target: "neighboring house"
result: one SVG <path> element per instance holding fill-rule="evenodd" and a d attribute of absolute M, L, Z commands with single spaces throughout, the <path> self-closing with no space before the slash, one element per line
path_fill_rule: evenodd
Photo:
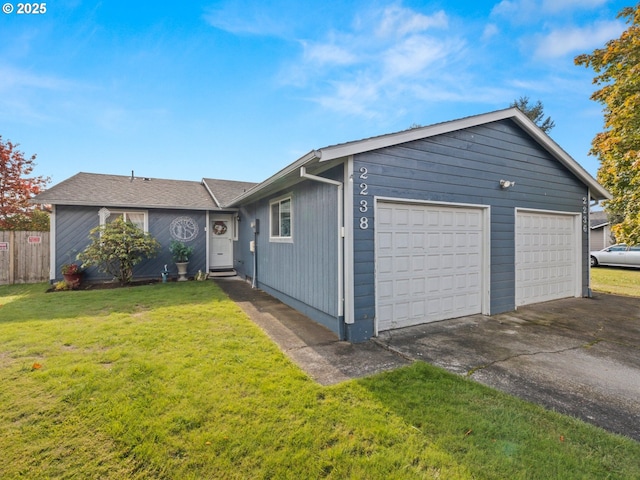
<path fill-rule="evenodd" d="M 606 248 L 615 243 L 615 240 L 611 232 L 611 226 L 606 213 L 603 211 L 590 212 L 590 250 L 597 251 Z"/>
<path fill-rule="evenodd" d="M 211 203 L 203 196 L 196 205 L 187 205 L 184 194 L 166 199 L 156 228 L 155 207 L 149 205 L 149 231 L 168 239 L 173 217 L 191 216 L 201 230 L 217 221 L 229 221 L 233 231 L 233 268 L 259 288 L 299 310 L 350 342 L 362 341 L 390 329 L 473 314 L 494 314 L 511 311 L 521 305 L 589 294 L 589 241 L 588 212 L 590 201 L 611 197 L 585 170 L 519 110 L 509 109 L 314 150 L 258 185 L 242 185 L 207 179 L 190 185 L 195 193 L 199 184 L 209 191 Z M 199 250 L 197 269 L 215 266 L 212 233 L 195 244 Z M 56 219 L 56 238 L 83 237 L 89 225 L 70 221 L 63 225 Z M 62 209 L 72 208 L 56 191 L 63 183 L 38 196 L 38 202 L 56 203 L 56 218 Z M 100 209 L 109 204 L 94 193 L 91 208 L 76 206 L 95 221 Z M 155 259 L 142 273 L 156 272 L 165 259 Z M 51 202 L 46 194 L 58 198 Z"/>

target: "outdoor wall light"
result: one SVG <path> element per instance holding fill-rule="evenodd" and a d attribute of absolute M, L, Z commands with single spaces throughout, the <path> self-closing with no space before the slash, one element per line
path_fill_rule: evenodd
<path fill-rule="evenodd" d="M 516 182 L 512 181 L 501 179 L 500 182 L 500 187 L 503 189 L 507 189 L 515 185 L 515 183 Z"/>

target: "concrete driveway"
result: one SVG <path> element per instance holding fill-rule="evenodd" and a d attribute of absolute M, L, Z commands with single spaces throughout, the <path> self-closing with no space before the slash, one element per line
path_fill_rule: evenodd
<path fill-rule="evenodd" d="M 591 299 L 574 298 L 523 307 L 515 312 L 488 317 L 478 315 L 417 326 L 383 333 L 376 341 L 409 359 L 419 359 L 469 377 L 479 382 L 557 411 L 577 417 L 613 432 L 625 435 L 640 441 L 640 298 L 597 294 Z"/>

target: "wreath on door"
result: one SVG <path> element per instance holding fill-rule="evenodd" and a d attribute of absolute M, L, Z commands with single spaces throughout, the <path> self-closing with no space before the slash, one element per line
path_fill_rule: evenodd
<path fill-rule="evenodd" d="M 227 231 L 227 229 L 226 222 L 222 221 L 215 221 L 213 227 L 213 233 L 216 235 L 224 235 Z"/>

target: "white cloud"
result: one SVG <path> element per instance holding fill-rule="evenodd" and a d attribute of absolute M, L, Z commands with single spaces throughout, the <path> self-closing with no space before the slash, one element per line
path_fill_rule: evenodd
<path fill-rule="evenodd" d="M 74 83 L 51 75 L 35 74 L 25 70 L 5 66 L 0 68 L 0 92 L 4 91 L 8 93 L 12 91 L 16 92 L 16 88 L 25 89 L 62 90 L 71 88 Z"/>
<path fill-rule="evenodd" d="M 514 24 L 528 23 L 538 19 L 545 15 L 556 14 L 572 10 L 591 10 L 603 5 L 608 0 L 503 0 L 492 9 L 492 15 L 509 19 Z"/>
<path fill-rule="evenodd" d="M 321 65 L 346 65 L 354 63 L 356 60 L 356 56 L 346 47 L 340 46 L 333 43 L 319 44 L 303 41 L 301 42 L 304 49 L 304 57 L 305 61 Z"/>
<path fill-rule="evenodd" d="M 426 36 L 412 36 L 395 45 L 392 46 L 382 54 L 384 65 L 385 77 L 392 78 L 411 76 L 419 74 L 436 61 L 446 58 L 455 48 L 448 44 L 448 42 Z"/>
<path fill-rule="evenodd" d="M 239 5 L 235 3 L 228 2 L 217 9 L 212 8 L 207 10 L 203 16 L 204 20 L 212 26 L 219 29 L 235 34 L 266 36 L 283 36 L 287 30 L 287 22 L 272 15 L 273 10 L 267 8 L 266 4 L 261 5 Z"/>
<path fill-rule="evenodd" d="M 420 33 L 432 28 L 448 28 L 448 18 L 444 11 L 439 11 L 432 15 L 425 15 L 397 5 L 393 5 L 384 9 L 382 13 L 382 18 L 376 29 L 376 34 L 381 37 L 401 37 L 409 34 Z"/>
<path fill-rule="evenodd" d="M 537 48 L 535 50 L 535 55 L 540 58 L 551 58 L 560 57 L 569 53 L 586 52 L 594 49 L 603 47 L 606 42 L 614 38 L 619 37 L 626 27 L 622 22 L 616 21 L 609 22 L 601 22 L 582 28 L 571 28 L 555 30 L 539 39 Z"/>
<path fill-rule="evenodd" d="M 441 70 L 464 49 L 465 43 L 456 33 L 447 34 L 449 19 L 443 10 L 430 15 L 398 5 L 388 7 L 361 12 L 351 24 L 351 28 L 339 32 L 331 31 L 322 38 L 300 42 L 303 48 L 301 57 L 290 64 L 280 76 L 286 84 L 315 91 L 311 99 L 326 109 L 371 118 L 381 114 L 382 105 L 389 105 L 388 99 L 407 99 L 414 86 L 430 78 L 437 79 Z M 394 102 L 394 115 L 403 108 L 398 102 Z M 441 30 L 434 35 L 433 29 Z"/>
<path fill-rule="evenodd" d="M 379 86 L 375 80 L 363 76 L 362 78 L 350 81 L 344 81 L 332 82 L 334 87 L 333 91 L 329 94 L 320 95 L 313 100 L 328 109 L 346 114 L 359 116 L 367 118 L 373 118 L 378 116 L 378 112 L 372 107 L 380 97 L 380 91 Z"/>
<path fill-rule="evenodd" d="M 494 37 L 499 34 L 500 31 L 497 25 L 493 23 L 486 25 L 483 31 L 482 38 L 482 40 L 486 41 Z"/>
<path fill-rule="evenodd" d="M 493 8 L 491 12 L 492 16 L 506 17 L 514 23 L 521 23 L 522 21 L 526 21 L 537 8 L 536 1 L 534 0 L 503 0 Z"/>
<path fill-rule="evenodd" d="M 607 0 L 543 0 L 542 5 L 542 11 L 545 12 L 555 13 L 568 10 L 582 10 L 593 9 L 607 3 Z"/>
<path fill-rule="evenodd" d="M 9 66 L 0 66 L 0 118 L 9 118 L 14 121 L 18 120 L 30 124 L 36 124 L 41 122 L 54 120 L 58 114 L 58 99 L 63 98 L 71 92 L 87 88 L 81 84 L 54 75 L 42 74 L 37 74 L 25 69 L 16 68 Z M 42 103 L 42 99 L 49 95 L 53 95 L 54 101 Z"/>

